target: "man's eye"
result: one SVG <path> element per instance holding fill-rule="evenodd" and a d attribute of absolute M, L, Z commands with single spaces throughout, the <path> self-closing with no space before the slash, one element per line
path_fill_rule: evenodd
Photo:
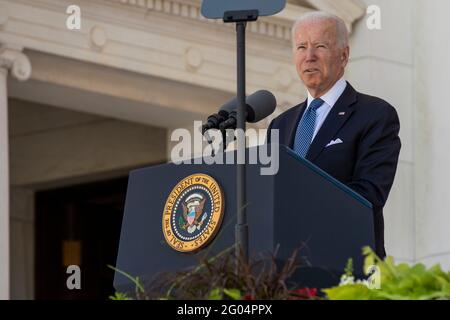
<path fill-rule="evenodd" d="M 298 50 L 302 50 L 306 49 L 306 47 L 302 45 L 297 47 Z"/>
<path fill-rule="evenodd" d="M 317 48 L 324 48 L 325 50 L 326 46 L 324 45 L 318 45 Z"/>

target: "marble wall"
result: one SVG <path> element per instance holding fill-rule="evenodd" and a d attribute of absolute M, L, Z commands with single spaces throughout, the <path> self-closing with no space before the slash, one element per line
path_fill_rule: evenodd
<path fill-rule="evenodd" d="M 450 53 L 448 42 L 450 31 L 447 15 L 450 10 L 450 2 L 443 0 L 429 1 L 413 0 L 365 0 L 366 5 L 377 5 L 381 10 L 381 30 L 368 30 L 365 18 L 356 24 L 351 40 L 351 61 L 348 68 L 347 77 L 360 91 L 383 98 L 396 107 L 401 121 L 401 137 L 403 145 L 396 180 L 385 210 L 386 240 L 387 252 L 399 261 L 421 261 L 428 264 L 441 263 L 445 268 L 450 268 L 450 200 L 446 179 L 449 175 L 448 165 L 450 158 L 449 140 L 450 132 L 446 115 L 450 114 L 445 104 L 450 94 L 448 89 L 450 64 L 448 57 Z"/>

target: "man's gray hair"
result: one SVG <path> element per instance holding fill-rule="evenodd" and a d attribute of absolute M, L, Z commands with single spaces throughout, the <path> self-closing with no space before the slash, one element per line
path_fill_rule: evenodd
<path fill-rule="evenodd" d="M 303 23 L 317 21 L 327 21 L 331 20 L 336 23 L 337 37 L 337 43 L 340 48 L 346 48 L 349 44 L 349 33 L 345 23 L 342 19 L 335 15 L 326 12 L 320 11 L 315 11 L 304 14 L 297 19 L 294 24 L 292 30 L 292 38 L 295 47 L 295 35 L 297 30 Z"/>

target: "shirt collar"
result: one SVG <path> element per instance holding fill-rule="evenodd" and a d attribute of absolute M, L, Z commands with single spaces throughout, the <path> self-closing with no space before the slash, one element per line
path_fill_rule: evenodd
<path fill-rule="evenodd" d="M 337 81 L 334 85 L 327 93 L 320 97 L 326 104 L 332 108 L 343 93 L 345 91 L 347 84 L 343 77 Z M 308 94 L 307 107 L 309 107 L 311 103 L 314 99 L 308 90 Z"/>

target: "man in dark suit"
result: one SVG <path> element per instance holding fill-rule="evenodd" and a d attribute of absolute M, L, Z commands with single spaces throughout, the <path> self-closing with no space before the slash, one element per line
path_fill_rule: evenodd
<path fill-rule="evenodd" d="M 340 18 L 320 12 L 306 14 L 294 24 L 293 33 L 294 58 L 298 74 L 308 91 L 308 99 L 304 102 L 280 115 L 271 122 L 268 133 L 268 142 L 270 142 L 270 129 L 279 129 L 280 144 L 287 146 L 363 196 L 373 204 L 376 253 L 381 257 L 385 257 L 383 209 L 394 180 L 401 144 L 398 134 L 400 127 L 398 116 L 395 109 L 388 103 L 378 98 L 359 93 L 347 82 L 343 79 L 344 71 L 349 59 L 348 33 L 345 24 Z"/>

